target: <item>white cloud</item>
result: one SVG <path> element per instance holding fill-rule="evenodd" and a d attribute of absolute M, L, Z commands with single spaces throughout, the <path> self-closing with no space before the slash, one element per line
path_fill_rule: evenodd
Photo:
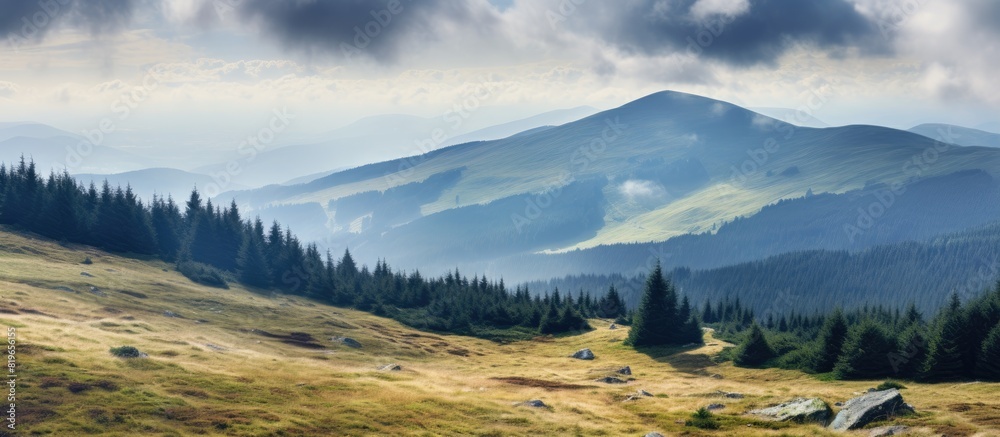
<path fill-rule="evenodd" d="M 743 14 L 749 11 L 751 6 L 748 0 L 699 0 L 690 7 L 690 13 L 692 17 L 699 21 L 704 20 L 714 15 L 723 15 L 731 17 L 735 17 Z"/>
<path fill-rule="evenodd" d="M 660 197 L 665 194 L 665 189 L 659 184 L 655 182 L 647 180 L 640 180 L 630 179 L 622 183 L 619 187 L 619 192 L 630 200 L 646 200 Z"/>

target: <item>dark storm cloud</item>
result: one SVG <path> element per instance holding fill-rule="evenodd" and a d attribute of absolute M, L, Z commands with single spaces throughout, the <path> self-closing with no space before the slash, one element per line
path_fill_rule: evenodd
<path fill-rule="evenodd" d="M 133 17 L 135 0 L 41 0 L 37 1 L 15 0 L 0 0 L 0 35 L 19 43 L 37 42 L 58 26 L 71 26 L 88 30 L 94 34 L 112 33 L 125 27 Z"/>
<path fill-rule="evenodd" d="M 241 17 L 262 26 L 263 30 L 288 47 L 305 51 L 314 55 L 354 56 L 359 55 L 373 58 L 381 62 L 390 62 L 396 59 L 403 45 L 422 42 L 433 43 L 438 36 L 437 27 L 463 22 L 481 26 L 490 26 L 496 18 L 474 13 L 472 2 L 443 0 L 382 0 L 378 1 L 346 0 L 246 0 L 238 6 Z"/>
<path fill-rule="evenodd" d="M 611 5 L 589 2 L 579 6 L 581 20 L 569 15 L 566 21 L 576 32 L 590 33 L 625 51 L 646 55 L 687 52 L 735 65 L 749 65 L 773 63 L 787 50 L 797 44 L 808 44 L 834 53 L 849 48 L 859 49 L 863 53 L 887 52 L 890 42 L 883 38 L 876 23 L 858 12 L 850 1 L 842 0 L 749 0 L 749 10 L 731 16 L 719 13 L 696 17 L 691 11 L 697 0 L 664 1 L 660 0 L 641 0 L 637 1 L 625 1 Z"/>

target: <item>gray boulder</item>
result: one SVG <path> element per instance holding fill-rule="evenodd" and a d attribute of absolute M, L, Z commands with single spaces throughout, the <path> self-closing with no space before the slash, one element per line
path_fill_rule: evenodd
<path fill-rule="evenodd" d="M 717 403 L 712 403 L 714 404 L 710 404 L 705 408 L 710 411 L 720 410 L 725 408 L 725 405 Z"/>
<path fill-rule="evenodd" d="M 830 429 L 841 431 L 857 429 L 877 420 L 882 420 L 913 412 L 913 408 L 905 403 L 898 389 L 891 389 L 882 391 L 869 392 L 845 402 L 843 407 L 830 425 Z"/>
<path fill-rule="evenodd" d="M 611 376 L 607 376 L 607 377 L 600 378 L 596 380 L 596 382 L 600 382 L 608 384 L 624 384 L 627 382 L 626 381 L 616 377 Z"/>
<path fill-rule="evenodd" d="M 402 368 L 399 364 L 391 363 L 393 364 L 388 364 L 381 366 L 378 367 L 378 370 L 383 371 L 389 371 L 393 372 L 402 370 Z"/>
<path fill-rule="evenodd" d="M 632 375 L 631 371 L 630 366 L 626 366 L 622 367 L 616 371 L 617 374 L 626 375 Z"/>
<path fill-rule="evenodd" d="M 736 392 L 728 392 L 720 390 L 719 390 L 715 392 L 719 396 L 732 399 L 742 399 L 746 396 L 744 394 Z"/>
<path fill-rule="evenodd" d="M 353 348 L 362 348 L 362 344 L 354 339 L 347 337 L 334 337 L 330 339 L 335 342 L 340 343 L 346 346 Z"/>
<path fill-rule="evenodd" d="M 583 360 L 593 360 L 595 357 L 593 353 L 589 348 L 585 348 L 578 351 L 571 355 L 572 358 Z"/>
<path fill-rule="evenodd" d="M 614 330 L 617 329 L 617 325 L 615 323 L 611 323 L 608 329 L 610 330 Z"/>
<path fill-rule="evenodd" d="M 828 404 L 817 398 L 796 398 L 796 399 L 771 407 L 750 411 L 747 413 L 753 415 L 765 420 L 778 421 L 790 421 L 798 423 L 818 423 L 824 425 L 828 423 L 832 415 L 832 411 Z"/>
<path fill-rule="evenodd" d="M 531 400 L 530 400 L 523 402 L 515 404 L 515 405 L 520 406 L 524 406 L 536 408 L 546 408 L 547 406 L 543 401 L 535 399 Z"/>
<path fill-rule="evenodd" d="M 645 434 L 645 436 L 643 437 L 665 437 L 664 435 L 658 432 L 652 432 Z"/>

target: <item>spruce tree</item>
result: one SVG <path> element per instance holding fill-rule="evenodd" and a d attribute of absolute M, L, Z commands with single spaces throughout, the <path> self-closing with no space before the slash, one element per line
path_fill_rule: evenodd
<path fill-rule="evenodd" d="M 953 295 L 949 307 L 944 310 L 937 330 L 932 338 L 927 360 L 922 378 L 933 381 L 948 381 L 962 379 L 965 367 L 963 360 L 963 354 L 966 334 L 964 320 L 957 294 Z"/>
<path fill-rule="evenodd" d="M 252 235 L 250 238 L 245 238 L 239 252 L 237 262 L 240 282 L 251 286 L 263 288 L 270 286 L 271 282 L 271 274 L 264 253 L 263 244 L 257 237 Z"/>
<path fill-rule="evenodd" d="M 886 377 L 892 375 L 893 369 L 888 357 L 897 351 L 896 341 L 886 332 L 884 328 L 871 320 L 867 320 L 852 328 L 843 346 L 842 352 L 834 368 L 834 373 L 838 379 L 874 379 Z"/>
<path fill-rule="evenodd" d="M 636 347 L 655 346 L 670 344 L 671 340 L 676 337 L 676 332 L 682 323 L 678 323 L 676 311 L 676 294 L 673 290 L 671 285 L 663 276 L 659 261 L 647 279 L 644 293 L 639 307 L 635 314 L 630 332 L 625 344 Z"/>
<path fill-rule="evenodd" d="M 987 335 L 981 347 L 976 368 L 976 376 L 985 380 L 992 381 L 1000 381 L 1000 324 L 997 324 Z"/>
<path fill-rule="evenodd" d="M 848 332 L 848 328 L 842 312 L 839 308 L 830 314 L 826 319 L 819 335 L 819 348 L 814 367 L 817 372 L 823 373 L 832 371 L 841 353 L 842 348 Z"/>
<path fill-rule="evenodd" d="M 740 345 L 736 352 L 734 359 L 735 364 L 742 366 L 758 366 L 775 357 L 775 353 L 773 349 L 769 344 L 763 331 L 757 323 L 752 323 L 750 330 L 744 343 Z"/>
<path fill-rule="evenodd" d="M 899 376 L 910 378 L 918 376 L 927 357 L 929 343 L 925 332 L 925 328 L 917 324 L 913 324 L 906 329 L 900 337 L 897 352 L 889 356 L 889 360 L 895 371 Z"/>

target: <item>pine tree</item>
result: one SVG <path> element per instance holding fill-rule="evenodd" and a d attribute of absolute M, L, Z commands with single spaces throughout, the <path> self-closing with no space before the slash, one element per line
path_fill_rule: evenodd
<path fill-rule="evenodd" d="M 248 238 L 245 238 L 239 252 L 237 262 L 240 282 L 250 286 L 265 288 L 271 285 L 271 274 L 264 253 L 263 244 L 256 236 L 252 235 Z"/>
<path fill-rule="evenodd" d="M 894 372 L 888 357 L 897 351 L 896 341 L 883 328 L 870 319 L 851 329 L 843 346 L 842 352 L 834 368 L 834 373 L 838 379 L 874 379 L 889 376 Z"/>
<path fill-rule="evenodd" d="M 815 371 L 822 373 L 832 371 L 841 353 L 844 342 L 847 336 L 848 330 L 847 324 L 842 312 L 838 307 L 826 320 L 819 335 L 820 347 L 815 362 Z"/>
<path fill-rule="evenodd" d="M 924 379 L 935 381 L 944 381 L 957 380 L 963 377 L 965 366 L 963 360 L 963 354 L 966 332 L 960 303 L 957 296 L 953 294 L 950 305 L 942 314 L 938 329 L 932 339 L 925 368 L 923 374 Z"/>
<path fill-rule="evenodd" d="M 670 344 L 672 340 L 676 338 L 678 329 L 682 323 L 678 323 L 676 311 L 676 295 L 671 284 L 663 276 L 659 261 L 647 279 L 644 293 L 639 307 L 634 317 L 633 324 L 625 344 L 636 347 L 655 346 Z"/>
<path fill-rule="evenodd" d="M 929 344 L 924 328 L 918 324 L 912 324 L 901 334 L 897 353 L 890 355 L 889 360 L 895 371 L 899 376 L 911 378 L 918 376 L 926 360 Z"/>
<path fill-rule="evenodd" d="M 769 344 L 763 331 L 758 324 L 752 323 L 746 340 L 737 350 L 734 359 L 735 364 L 742 366 L 759 366 L 776 356 L 775 352 Z"/>
<path fill-rule="evenodd" d="M 981 347 L 976 368 L 976 375 L 984 380 L 993 381 L 1000 381 L 1000 324 L 998 324 L 987 335 Z"/>

